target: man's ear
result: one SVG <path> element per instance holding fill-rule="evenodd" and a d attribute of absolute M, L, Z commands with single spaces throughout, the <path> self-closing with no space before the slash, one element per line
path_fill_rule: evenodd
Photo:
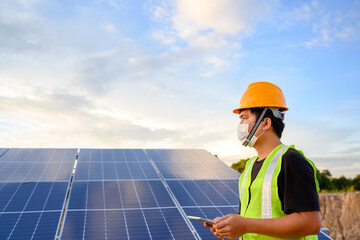
<path fill-rule="evenodd" d="M 266 118 L 262 121 L 264 121 L 264 125 L 263 130 L 267 130 L 271 127 L 272 123 L 271 119 L 270 118 Z"/>

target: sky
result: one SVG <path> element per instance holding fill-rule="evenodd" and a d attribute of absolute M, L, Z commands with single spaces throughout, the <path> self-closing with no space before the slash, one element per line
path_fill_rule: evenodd
<path fill-rule="evenodd" d="M 285 144 L 293 144 L 312 160 L 320 170 L 329 169 L 335 178 L 344 175 L 351 178 L 360 173 L 360 66 L 360 1 L 325 0 L 321 1 L 250 0 L 33 0 L 1 0 L 0 8 L 0 147 L 87 148 L 204 148 L 228 164 L 257 154 L 254 149 L 242 147 L 235 131 L 240 118 L 231 111 L 238 106 L 241 95 L 250 83 L 258 81 L 272 82 L 283 90 L 289 110 L 285 115 L 285 128 L 282 139 Z"/>

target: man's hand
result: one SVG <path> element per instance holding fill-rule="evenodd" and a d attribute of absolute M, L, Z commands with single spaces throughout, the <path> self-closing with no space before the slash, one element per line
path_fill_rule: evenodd
<path fill-rule="evenodd" d="M 218 238 L 224 238 L 224 237 L 232 239 L 237 238 L 247 233 L 254 233 L 279 238 L 297 238 L 310 235 L 315 235 L 319 233 L 321 221 L 320 212 L 316 211 L 311 211 L 305 212 L 294 213 L 277 218 L 264 219 L 246 218 L 239 216 L 241 215 L 232 214 L 226 215 L 222 217 L 218 217 L 213 220 L 215 223 L 213 226 L 205 225 L 206 227 L 210 227 L 211 232 Z"/>
<path fill-rule="evenodd" d="M 226 238 L 224 237 L 231 239 L 239 238 L 241 236 L 246 233 L 246 223 L 244 218 L 236 214 L 229 214 L 222 217 L 218 217 L 212 220 L 217 224 L 212 225 L 212 226 L 206 223 L 203 225 L 206 227 L 210 227 L 211 232 L 217 237 L 221 239 L 222 238 Z"/>

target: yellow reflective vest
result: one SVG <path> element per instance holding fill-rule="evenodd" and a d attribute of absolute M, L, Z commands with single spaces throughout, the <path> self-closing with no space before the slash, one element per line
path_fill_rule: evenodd
<path fill-rule="evenodd" d="M 319 192 L 319 185 L 316 176 L 316 169 L 314 163 L 305 157 L 302 151 L 295 149 L 294 145 L 288 146 L 281 144 L 272 151 L 265 160 L 257 176 L 251 185 L 251 174 L 252 168 L 258 156 L 254 157 L 248 161 L 242 174 L 239 179 L 239 194 L 241 205 L 241 210 L 240 215 L 244 217 L 261 219 L 270 218 L 278 218 L 286 215 L 282 209 L 281 202 L 278 195 L 278 189 L 277 180 L 281 169 L 282 161 L 282 156 L 286 153 L 288 149 L 293 149 L 297 151 L 307 160 L 314 170 L 314 177 L 317 190 Z M 245 240 L 269 240 L 282 239 L 253 233 L 248 233 L 239 238 Z M 305 240 L 318 240 L 317 235 L 308 236 L 299 238 L 294 238 L 292 239 Z M 249 187 L 251 192 L 251 198 L 249 203 Z"/>

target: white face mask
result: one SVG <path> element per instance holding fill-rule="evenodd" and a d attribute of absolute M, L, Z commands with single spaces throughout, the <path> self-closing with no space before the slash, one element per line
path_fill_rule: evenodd
<path fill-rule="evenodd" d="M 249 134 L 249 129 L 250 125 L 252 125 L 256 123 L 248 124 L 243 124 L 239 123 L 237 129 L 237 134 L 239 139 L 242 143 L 243 144 L 246 140 Z M 257 138 L 254 134 L 253 136 L 250 140 L 247 146 L 252 147 L 253 147 L 258 138 L 265 132 L 264 130 Z"/>

